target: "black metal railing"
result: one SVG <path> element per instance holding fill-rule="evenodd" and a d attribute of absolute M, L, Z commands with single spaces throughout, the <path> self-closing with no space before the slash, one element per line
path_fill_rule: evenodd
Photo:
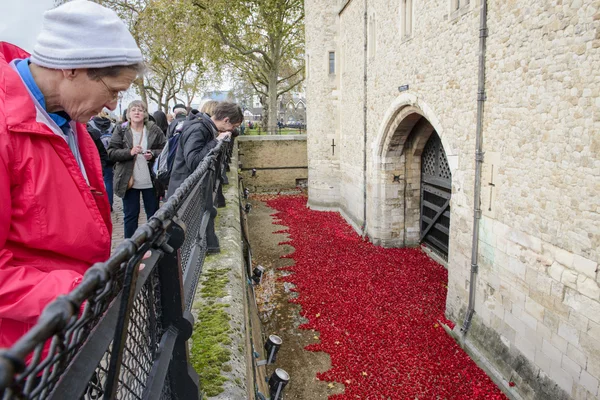
<path fill-rule="evenodd" d="M 221 187 L 233 145 L 222 142 L 209 153 L 196 170 L 167 201 L 148 222 L 137 229 L 132 238 L 121 243 L 106 262 L 94 264 L 85 274 L 81 283 L 70 293 L 59 297 L 45 308 L 37 323 L 10 348 L 0 350 L 0 399 L 199 399 L 198 377 L 189 363 L 187 341 L 192 335 L 193 319 L 190 310 L 207 250 L 218 251 L 219 245 L 214 229 L 215 205 L 224 206 Z"/>

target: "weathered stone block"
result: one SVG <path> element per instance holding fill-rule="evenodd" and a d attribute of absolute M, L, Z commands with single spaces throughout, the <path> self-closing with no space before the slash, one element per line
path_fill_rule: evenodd
<path fill-rule="evenodd" d="M 565 271 L 565 267 L 560 264 L 561 263 L 555 262 L 546 270 L 551 278 L 558 282 L 561 282 L 561 278 L 564 271 Z"/>
<path fill-rule="evenodd" d="M 564 304 L 572 308 L 584 316 L 597 323 L 600 323 L 600 303 L 587 297 L 580 294 L 574 290 L 570 289 L 566 289 L 565 295 Z"/>
<path fill-rule="evenodd" d="M 570 325 L 571 325 L 577 330 L 584 333 L 587 331 L 589 324 L 589 319 L 586 317 L 580 314 L 574 310 L 571 310 L 569 314 L 568 321 Z"/>
<path fill-rule="evenodd" d="M 530 249 L 538 253 L 542 253 L 542 247 L 540 239 L 533 236 L 517 230 L 511 230 L 508 237 L 510 240 L 522 246 Z"/>
<path fill-rule="evenodd" d="M 580 274 L 577 279 L 576 283 L 576 287 L 579 292 L 584 295 L 594 300 L 600 300 L 600 288 L 598 284 L 594 279 L 584 275 Z"/>
<path fill-rule="evenodd" d="M 567 251 L 563 249 L 557 248 L 555 252 L 555 259 L 561 264 L 569 268 L 573 266 L 574 259 L 574 255 L 570 252 Z"/>
<path fill-rule="evenodd" d="M 574 361 L 584 369 L 587 367 L 587 357 L 581 350 L 578 346 L 575 346 L 569 343 L 567 347 L 567 351 L 566 355 L 571 359 Z"/>
<path fill-rule="evenodd" d="M 573 377 L 566 371 L 560 367 L 560 364 L 555 364 L 553 363 L 549 373 L 549 377 L 554 381 L 564 390 L 568 393 L 571 393 L 573 386 Z"/>
<path fill-rule="evenodd" d="M 590 392 L 591 395 L 596 396 L 598 393 L 599 382 L 597 378 L 596 378 L 587 372 L 588 371 L 583 370 L 581 373 L 579 380 L 579 384 L 583 386 L 586 390 Z"/>
<path fill-rule="evenodd" d="M 535 343 L 528 340 L 526 336 L 522 334 L 518 334 L 516 338 L 515 343 L 515 347 L 525 355 L 528 359 L 533 361 L 535 358 L 536 347 Z"/>
<path fill-rule="evenodd" d="M 592 337 L 600 338 L 600 324 L 590 321 L 588 322 L 588 327 L 586 331 L 587 334 Z"/>
<path fill-rule="evenodd" d="M 511 257 L 508 261 L 508 269 L 512 274 L 521 279 L 525 281 L 526 277 L 527 267 L 524 263 L 517 259 L 518 258 Z"/>
<path fill-rule="evenodd" d="M 535 352 L 535 364 L 544 371 L 550 371 L 552 363 L 552 359 L 549 357 L 543 352 L 540 350 L 538 348 Z"/>
<path fill-rule="evenodd" d="M 600 378 L 600 342 L 597 337 L 592 337 L 584 333 L 580 334 L 580 345 L 582 350 L 588 357 L 586 369 L 590 374 L 597 378 Z"/>
<path fill-rule="evenodd" d="M 568 356 L 564 355 L 563 356 L 561 365 L 562 369 L 566 371 L 573 377 L 574 381 L 578 381 L 582 370 L 581 366 L 576 363 L 575 361 L 571 360 Z"/>
<path fill-rule="evenodd" d="M 560 365 L 562 358 L 563 353 L 557 348 L 549 341 L 543 339 L 542 350 L 543 353 L 552 360 L 553 364 L 555 364 Z"/>
<path fill-rule="evenodd" d="M 563 272 L 561 282 L 565 285 L 573 289 L 577 289 L 577 278 L 578 274 L 574 271 L 569 269 L 567 269 Z"/>
<path fill-rule="evenodd" d="M 578 255 L 575 254 L 573 264 L 574 269 L 583 274 L 584 274 L 593 279 L 595 279 L 598 266 L 598 263 Z"/>
<path fill-rule="evenodd" d="M 579 331 L 573 326 L 563 322 L 560 322 L 558 330 L 558 335 L 566 340 L 571 344 L 577 346 L 579 343 Z"/>
<path fill-rule="evenodd" d="M 550 343 L 554 346 L 563 354 L 565 354 L 567 350 L 568 342 L 557 334 L 553 333 L 551 339 L 550 338 Z"/>
<path fill-rule="evenodd" d="M 559 282 L 553 282 L 552 285 L 551 291 L 551 295 L 555 298 L 561 301 L 563 300 L 564 296 L 565 289 L 565 285 Z"/>
<path fill-rule="evenodd" d="M 545 308 L 541 305 L 535 301 L 528 297 L 526 297 L 525 304 L 525 310 L 531 315 L 539 321 L 543 321 L 544 320 L 544 316 Z"/>

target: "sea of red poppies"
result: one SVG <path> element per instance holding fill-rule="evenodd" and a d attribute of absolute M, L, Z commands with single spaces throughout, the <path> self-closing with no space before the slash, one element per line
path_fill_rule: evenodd
<path fill-rule="evenodd" d="M 280 233 L 289 233 L 290 240 L 279 244 L 289 244 L 295 248 L 294 252 L 283 257 L 293 259 L 296 265 L 285 268 L 294 273 L 282 279 L 294 284 L 298 297 L 290 301 L 302 306 L 301 314 L 309 321 L 300 328 L 316 330 L 319 334 L 320 343 L 307 346 L 307 350 L 327 352 L 331 357 L 332 369 L 317 375 L 317 379 L 344 384 L 346 392 L 328 397 L 335 400 L 348 399 L 506 399 L 493 382 L 469 357 L 444 330 L 441 324 L 453 325 L 444 316 L 447 287 L 447 272 L 444 267 L 433 261 L 419 249 L 386 249 L 373 245 L 359 236 L 337 213 L 312 211 L 306 208 L 306 196 L 279 196 L 267 200 L 267 205 L 277 210 L 275 223 L 289 227 Z"/>

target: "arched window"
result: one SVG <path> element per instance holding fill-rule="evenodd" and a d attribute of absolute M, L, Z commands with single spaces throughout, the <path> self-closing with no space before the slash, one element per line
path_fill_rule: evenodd
<path fill-rule="evenodd" d="M 413 0 L 401 0 L 400 19 L 401 36 L 403 39 L 412 36 L 413 21 L 412 17 L 413 13 Z"/>
<path fill-rule="evenodd" d="M 331 75 L 335 74 L 335 52 L 331 51 L 329 53 L 328 63 L 329 61 L 329 74 Z"/>
<path fill-rule="evenodd" d="M 376 48 L 376 29 L 375 16 L 371 15 L 369 19 L 368 32 L 368 56 L 372 58 L 375 54 Z"/>
<path fill-rule="evenodd" d="M 470 1 L 471 0 L 451 0 L 452 4 L 451 2 L 452 11 L 455 11 L 460 9 L 469 5 Z"/>

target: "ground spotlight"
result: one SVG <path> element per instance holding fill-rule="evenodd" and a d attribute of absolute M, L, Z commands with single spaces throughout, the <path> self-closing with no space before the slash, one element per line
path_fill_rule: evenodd
<path fill-rule="evenodd" d="M 257 172 L 255 168 L 253 168 L 252 171 L 251 176 L 254 177 L 256 176 L 256 172 Z"/>
<path fill-rule="evenodd" d="M 246 204 L 244 208 L 245 212 L 248 213 L 249 213 L 252 207 L 253 206 L 249 203 L 246 203 Z"/>
<path fill-rule="evenodd" d="M 288 384 L 290 378 L 288 373 L 284 369 L 277 368 L 271 376 L 268 381 L 269 388 L 270 392 L 270 400 L 279 400 L 283 399 L 283 391 L 284 387 Z"/>
<path fill-rule="evenodd" d="M 247 188 L 245 188 L 244 191 L 244 198 L 247 199 L 250 193 L 250 190 Z"/>
<path fill-rule="evenodd" d="M 264 345 L 265 350 L 267 355 L 267 364 L 273 364 L 276 360 L 276 356 L 279 349 L 282 343 L 282 339 L 276 335 L 270 335 Z"/>
<path fill-rule="evenodd" d="M 262 278 L 264 273 L 264 267 L 263 267 L 260 265 L 259 265 L 253 269 L 253 272 L 252 279 L 256 284 L 260 284 L 262 282 Z"/>

